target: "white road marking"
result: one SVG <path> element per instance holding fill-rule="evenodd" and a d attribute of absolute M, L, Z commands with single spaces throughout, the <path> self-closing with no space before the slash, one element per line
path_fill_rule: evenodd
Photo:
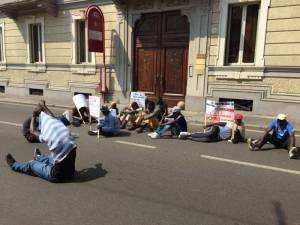
<path fill-rule="evenodd" d="M 13 122 L 0 121 L 0 124 L 10 125 L 13 126 L 22 127 L 22 124 L 13 123 Z"/>
<path fill-rule="evenodd" d="M 114 142 L 127 145 L 130 145 L 140 147 L 152 149 L 156 149 L 158 147 L 154 146 L 146 145 L 134 143 L 135 142 L 130 142 L 117 140 L 117 141 Z"/>
<path fill-rule="evenodd" d="M 251 163 L 247 162 L 239 161 L 228 159 L 216 157 L 205 155 L 201 155 L 201 158 L 213 160 L 225 162 L 229 163 L 242 165 L 246 166 L 259 168 L 263 169 L 272 170 L 274 171 L 288 173 L 296 175 L 300 175 L 300 171 L 295 170 L 291 170 L 277 167 L 269 166 L 264 165 L 260 164 Z"/>

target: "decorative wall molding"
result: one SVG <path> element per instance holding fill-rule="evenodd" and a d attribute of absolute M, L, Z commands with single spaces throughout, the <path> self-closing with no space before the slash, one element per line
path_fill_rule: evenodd
<path fill-rule="evenodd" d="M 300 95 L 298 94 L 276 93 L 273 92 L 273 89 L 272 85 L 268 85 L 264 84 L 263 85 L 255 84 L 242 84 L 244 85 L 238 84 L 219 83 L 215 82 L 217 83 L 212 83 L 208 85 L 208 88 L 207 97 L 216 97 L 216 92 L 221 92 L 224 98 L 226 96 L 226 92 L 229 93 L 235 93 L 236 98 L 240 98 L 238 97 L 239 95 L 241 99 L 241 94 L 246 94 L 248 99 L 255 99 L 255 97 L 251 95 L 259 94 L 260 98 L 259 100 L 262 101 L 272 101 L 276 102 L 295 103 L 300 103 Z"/>
<path fill-rule="evenodd" d="M 264 67 L 249 67 L 229 66 L 222 66 L 220 67 L 208 67 L 208 76 L 215 76 L 217 80 L 218 79 L 243 80 L 262 80 L 264 76 Z"/>

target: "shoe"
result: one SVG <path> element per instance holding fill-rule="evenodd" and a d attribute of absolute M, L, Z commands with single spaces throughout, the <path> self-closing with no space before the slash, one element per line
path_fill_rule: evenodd
<path fill-rule="evenodd" d="M 142 128 L 144 127 L 141 127 L 137 129 L 136 132 L 138 133 L 142 133 L 144 129 Z"/>
<path fill-rule="evenodd" d="M 153 135 L 149 136 L 153 139 L 157 139 L 161 136 L 157 133 L 155 132 L 151 134 Z"/>
<path fill-rule="evenodd" d="M 184 139 L 188 137 L 189 136 L 191 136 L 191 133 L 187 132 L 180 132 L 180 134 L 178 136 L 179 139 Z"/>
<path fill-rule="evenodd" d="M 289 155 L 290 159 L 296 159 L 297 158 L 297 154 L 298 150 L 297 147 L 292 147 L 289 151 Z"/>
<path fill-rule="evenodd" d="M 254 141 L 250 138 L 247 139 L 248 148 L 252 151 L 254 151 L 256 146 L 255 145 Z"/>
<path fill-rule="evenodd" d="M 130 131 L 134 131 L 133 130 L 137 129 L 137 126 L 133 125 L 127 129 Z"/>
<path fill-rule="evenodd" d="M 152 132 L 150 133 L 146 134 L 150 137 L 152 136 L 154 132 Z"/>
<path fill-rule="evenodd" d="M 35 148 L 34 153 L 34 159 L 38 156 L 42 155 L 41 154 L 40 150 L 37 148 Z"/>
<path fill-rule="evenodd" d="M 12 167 L 12 166 L 16 161 L 11 154 L 7 154 L 5 158 L 6 161 L 9 166 Z"/>

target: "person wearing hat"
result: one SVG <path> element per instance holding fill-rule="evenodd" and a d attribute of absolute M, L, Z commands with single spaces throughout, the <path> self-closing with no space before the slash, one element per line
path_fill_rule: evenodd
<path fill-rule="evenodd" d="M 113 101 L 110 106 L 110 110 L 113 115 L 117 117 L 119 116 L 119 109 L 117 107 L 117 103 L 114 101 Z"/>
<path fill-rule="evenodd" d="M 253 151 L 254 150 L 259 150 L 268 142 L 269 142 L 278 148 L 283 148 L 289 150 L 289 157 L 292 159 L 297 157 L 297 149 L 295 146 L 295 131 L 293 125 L 289 122 L 287 120 L 287 116 L 284 114 L 278 114 L 277 119 L 271 121 L 262 138 L 261 138 L 257 140 L 250 139 L 250 138 L 247 140 L 249 149 Z"/>
<path fill-rule="evenodd" d="M 179 138 L 182 139 L 188 138 L 192 140 L 192 141 L 203 142 L 215 142 L 223 140 L 227 140 L 232 137 L 231 136 L 233 123 L 231 122 L 217 122 L 219 123 L 215 123 L 203 126 L 204 129 L 208 128 L 210 128 L 204 131 L 206 132 L 194 132 L 196 133 L 182 132 L 180 133 Z"/>
<path fill-rule="evenodd" d="M 162 135 L 168 131 L 171 131 L 172 134 L 177 136 L 181 133 L 179 132 L 187 132 L 187 123 L 184 116 L 181 113 L 181 109 L 177 106 L 176 106 L 172 108 L 172 113 L 160 122 L 159 127 L 152 133 L 148 134 L 148 136 L 154 139 L 161 137 Z"/>
<path fill-rule="evenodd" d="M 118 118 L 112 114 L 108 107 L 105 105 L 103 105 L 100 110 L 104 116 L 104 118 L 100 120 L 100 124 L 99 122 L 98 129 L 100 130 L 100 134 L 106 137 L 119 135 L 118 134 L 120 133 L 120 123 Z"/>
<path fill-rule="evenodd" d="M 245 142 L 247 141 L 245 137 L 245 126 L 243 120 L 243 115 L 241 114 L 236 114 L 235 117 L 235 121 L 233 125 L 232 130 L 231 139 L 228 141 L 234 144 L 236 144 L 240 142 Z"/>

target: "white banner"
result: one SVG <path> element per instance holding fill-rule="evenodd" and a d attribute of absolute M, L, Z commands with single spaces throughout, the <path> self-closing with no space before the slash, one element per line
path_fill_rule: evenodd
<path fill-rule="evenodd" d="M 99 119 L 100 117 L 100 97 L 98 96 L 89 96 L 89 107 L 90 115 L 95 118 Z"/>
<path fill-rule="evenodd" d="M 214 122 L 212 123 L 219 122 L 234 122 L 234 103 L 233 101 L 227 102 L 216 102 L 211 100 L 207 100 L 206 103 L 206 113 L 205 118 L 206 116 L 206 122 Z"/>
<path fill-rule="evenodd" d="M 83 107 L 88 107 L 88 102 L 86 97 L 84 97 L 86 96 L 82 94 L 78 94 L 74 96 L 73 97 L 73 101 L 75 105 L 78 110 Z"/>
<path fill-rule="evenodd" d="M 130 102 L 137 102 L 137 103 L 139 106 L 140 107 L 145 109 L 145 102 L 146 98 L 145 93 L 141 92 L 131 92 Z"/>

